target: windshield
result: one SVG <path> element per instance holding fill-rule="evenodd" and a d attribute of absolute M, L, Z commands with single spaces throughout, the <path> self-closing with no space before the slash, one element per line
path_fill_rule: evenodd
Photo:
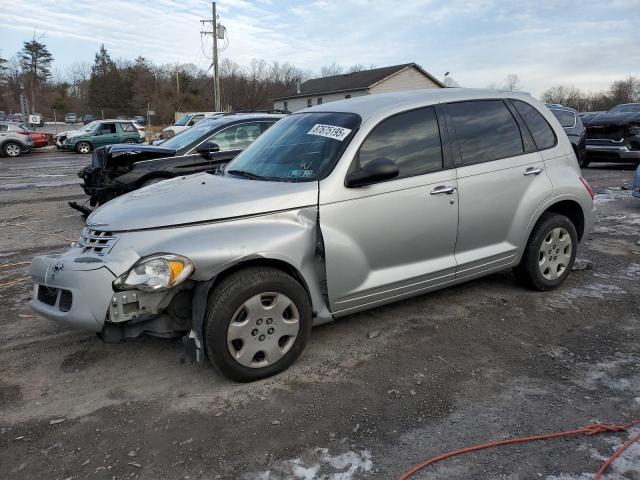
<path fill-rule="evenodd" d="M 640 113 L 640 104 L 629 104 L 625 105 L 619 105 L 615 107 L 614 107 L 608 112 L 613 113 Z"/>
<path fill-rule="evenodd" d="M 188 146 L 197 141 L 201 138 L 209 134 L 221 122 L 214 120 L 203 120 L 191 128 L 163 142 L 163 147 L 179 150 Z"/>
<path fill-rule="evenodd" d="M 296 114 L 286 117 L 278 121 L 228 165 L 225 170 L 225 174 L 242 176 L 248 178 L 276 181 L 293 182 L 313 181 L 322 178 L 331 171 L 335 163 L 346 147 L 360 125 L 360 116 L 350 113 L 339 113 L 319 112 Z"/>
<path fill-rule="evenodd" d="M 82 130 L 85 131 L 89 132 L 90 131 L 100 122 L 97 121 L 93 121 L 88 124 L 84 126 Z"/>
<path fill-rule="evenodd" d="M 173 124 L 173 125 L 178 126 L 183 126 L 187 125 L 192 116 L 188 114 L 187 114 L 185 115 L 184 115 Z"/>

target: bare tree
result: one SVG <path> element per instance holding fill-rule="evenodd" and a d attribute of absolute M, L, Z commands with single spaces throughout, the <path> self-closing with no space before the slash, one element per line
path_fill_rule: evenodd
<path fill-rule="evenodd" d="M 343 73 L 343 68 L 334 62 L 330 65 L 321 67 L 320 76 L 322 77 L 326 77 L 338 75 L 342 73 Z"/>
<path fill-rule="evenodd" d="M 509 74 L 505 79 L 504 87 L 503 88 L 508 91 L 520 91 L 521 89 L 521 83 L 519 78 L 517 74 Z"/>

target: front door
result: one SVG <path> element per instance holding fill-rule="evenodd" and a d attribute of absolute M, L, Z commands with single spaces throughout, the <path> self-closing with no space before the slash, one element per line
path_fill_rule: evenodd
<path fill-rule="evenodd" d="M 398 114 L 379 123 L 370 133 L 362 144 L 352 166 L 353 171 L 360 169 L 373 159 L 386 158 L 394 161 L 399 167 L 399 176 L 394 179 L 362 187 L 344 189 L 336 198 L 323 198 L 322 184 L 320 190 L 319 216 L 326 257 L 327 290 L 332 314 L 342 314 L 352 312 L 419 293 L 453 280 L 456 267 L 454 252 L 458 222 L 457 185 L 455 169 L 444 167 L 439 126 L 434 107 L 428 107 Z"/>
<path fill-rule="evenodd" d="M 118 139 L 117 127 L 117 123 L 103 123 L 92 139 L 92 141 L 94 148 L 111 144 L 118 143 L 119 137 Z"/>

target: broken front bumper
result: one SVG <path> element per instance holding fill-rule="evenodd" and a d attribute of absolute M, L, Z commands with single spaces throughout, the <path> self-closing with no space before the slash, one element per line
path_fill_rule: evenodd
<path fill-rule="evenodd" d="M 113 294 L 112 283 L 116 277 L 101 260 L 97 259 L 88 262 L 84 260 L 78 261 L 80 257 L 74 257 L 68 253 L 64 255 L 39 256 L 34 258 L 31 265 L 30 274 L 34 283 L 33 290 L 33 296 L 29 303 L 30 307 L 44 317 L 64 325 L 91 331 L 98 332 L 102 330 Z"/>
<path fill-rule="evenodd" d="M 632 150 L 624 145 L 609 145 L 587 144 L 586 151 L 589 157 L 594 158 L 602 158 L 617 161 L 630 161 L 628 162 L 640 161 L 640 150 Z"/>

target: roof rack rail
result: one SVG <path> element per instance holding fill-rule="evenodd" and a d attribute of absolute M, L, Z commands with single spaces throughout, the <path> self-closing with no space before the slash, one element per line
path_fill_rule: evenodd
<path fill-rule="evenodd" d="M 223 113 L 224 116 L 229 115 L 242 114 L 257 113 L 280 114 L 288 114 L 293 113 L 288 110 L 276 109 L 263 109 L 259 110 L 253 109 L 248 109 L 246 110 L 237 110 Z"/>

